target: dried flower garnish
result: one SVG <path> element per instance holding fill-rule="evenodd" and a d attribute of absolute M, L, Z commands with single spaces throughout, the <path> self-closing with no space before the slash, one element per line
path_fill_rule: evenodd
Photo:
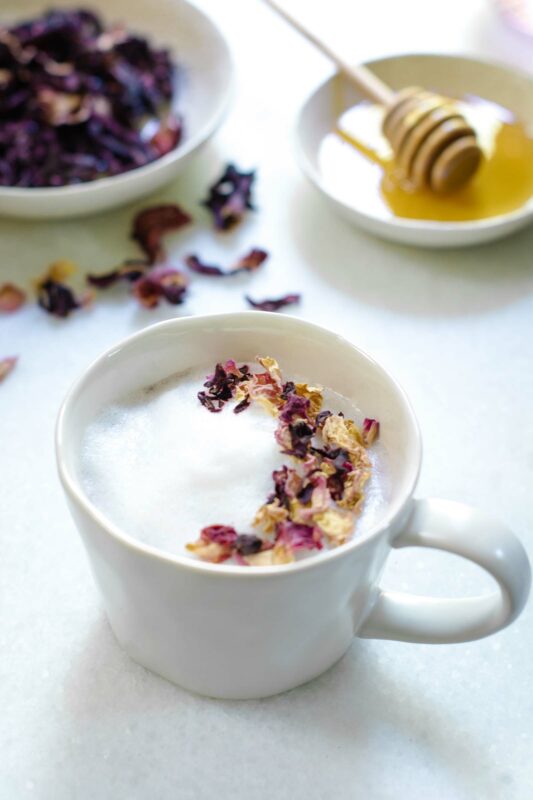
<path fill-rule="evenodd" d="M 133 223 L 132 238 L 137 241 L 139 245 L 146 254 L 151 264 L 161 260 L 166 256 L 162 241 L 163 236 L 167 233 L 178 230 L 192 221 L 191 216 L 175 204 L 165 204 L 148 208 L 138 213 L 135 217 Z"/>
<path fill-rule="evenodd" d="M 18 359 L 18 357 L 4 357 L 0 359 L 0 383 L 4 380 L 15 367 Z"/>
<path fill-rule="evenodd" d="M 183 303 L 188 284 L 188 279 L 183 273 L 176 269 L 169 267 L 157 267 L 148 272 L 133 283 L 133 294 L 145 308 L 153 308 L 159 305 L 161 298 L 173 305 L 177 305 Z"/>
<path fill-rule="evenodd" d="M 0 286 L 0 313 L 10 313 L 16 311 L 25 303 L 26 297 L 25 292 L 13 284 L 11 283 L 5 283 Z"/>
<path fill-rule="evenodd" d="M 89 284 L 99 289 L 105 289 L 110 287 L 116 283 L 121 281 L 132 282 L 136 281 L 145 274 L 149 267 L 148 261 L 141 259 L 128 259 L 115 269 L 105 273 L 95 274 L 87 274 L 86 279 Z"/>
<path fill-rule="evenodd" d="M 362 435 L 363 443 L 367 446 L 371 445 L 375 441 L 379 434 L 379 428 L 380 426 L 378 421 L 374 419 L 369 418 L 365 418 L 363 422 Z"/>
<path fill-rule="evenodd" d="M 185 262 L 191 271 L 208 276 L 229 277 L 245 272 L 252 272 L 258 269 L 268 257 L 268 253 L 264 250 L 254 248 L 241 258 L 229 269 L 225 269 L 216 265 L 209 265 L 203 262 L 195 255 L 191 255 L 185 258 Z"/>
<path fill-rule="evenodd" d="M 255 170 L 248 173 L 241 172 L 232 164 L 228 164 L 222 176 L 210 187 L 208 197 L 203 203 L 212 213 L 215 227 L 220 230 L 227 230 L 239 223 L 247 210 L 253 210 L 254 207 L 251 200 L 251 191 L 253 182 L 255 178 Z"/>
<path fill-rule="evenodd" d="M 208 390 L 198 392 L 198 398 L 202 404 L 210 411 L 214 413 L 220 412 L 228 400 L 232 399 L 235 395 L 238 384 L 248 380 L 250 375 L 247 365 L 237 366 L 235 361 L 229 359 L 225 364 L 217 363 L 213 375 L 207 376 L 204 386 Z M 237 413 L 245 409 L 237 406 L 235 410 Z M 241 401 L 240 405 L 245 401 Z"/>
<path fill-rule="evenodd" d="M 155 160 L 178 145 L 181 135 L 181 122 L 165 113 L 175 91 L 174 66 L 169 51 L 152 48 L 147 40 L 133 35 L 118 26 L 105 30 L 102 21 L 91 11 L 70 9 L 49 10 L 41 16 L 0 30 L 1 71 L 0 168 L 0 185 L 30 187 L 53 187 L 90 181 L 106 176 L 117 175 Z"/>
<path fill-rule="evenodd" d="M 218 525 L 203 529 L 199 540 L 187 547 L 203 559 L 217 563 L 232 558 L 239 565 L 267 566 L 292 562 L 299 551 L 336 547 L 346 542 L 353 533 L 356 517 L 364 498 L 364 486 L 370 475 L 372 465 L 365 448 L 374 441 L 379 431 L 379 423 L 371 418 L 365 419 L 362 434 L 353 421 L 328 410 L 322 410 L 323 393 L 321 388 L 291 381 L 284 382 L 277 361 L 269 357 L 256 357 L 264 372 L 252 372 L 247 365 L 239 366 L 232 360 L 217 364 L 213 375 L 208 376 L 204 385 L 207 390 L 198 393 L 199 400 L 210 411 L 219 412 L 229 400 L 238 401 L 233 411 L 243 410 L 253 402 L 259 402 L 279 420 L 274 435 L 282 453 L 292 456 L 295 466 L 284 465 L 272 473 L 273 491 L 256 513 L 252 524 L 259 534 L 238 533 L 232 528 Z"/>
<path fill-rule="evenodd" d="M 261 301 L 257 301 L 248 296 L 244 296 L 250 306 L 257 310 L 272 312 L 275 312 L 289 305 L 299 303 L 302 295 L 294 293 L 296 294 L 288 294 L 276 299 L 266 299 Z"/>
<path fill-rule="evenodd" d="M 77 270 L 77 265 L 67 260 L 58 260 L 50 265 L 46 273 L 36 282 L 38 305 L 48 313 L 61 318 L 65 318 L 74 310 L 87 306 L 93 299 L 92 293 L 86 292 L 78 297 L 71 288 L 63 282 Z"/>

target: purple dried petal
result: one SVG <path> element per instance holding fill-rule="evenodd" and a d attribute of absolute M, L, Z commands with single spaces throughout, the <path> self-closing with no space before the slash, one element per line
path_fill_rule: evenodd
<path fill-rule="evenodd" d="M 222 230 L 227 230 L 239 223 L 247 210 L 252 210 L 251 193 L 252 185 L 255 178 L 255 170 L 248 173 L 241 172 L 232 164 L 228 164 L 222 176 L 210 187 L 208 197 L 203 204 L 212 211 L 215 228 Z"/>
<path fill-rule="evenodd" d="M 37 292 L 38 305 L 48 313 L 61 318 L 66 318 L 73 311 L 88 305 L 92 299 L 92 295 L 86 294 L 78 298 L 72 289 L 64 284 L 49 278 L 39 284 Z"/>
<path fill-rule="evenodd" d="M 280 415 L 281 420 L 288 423 L 293 422 L 296 418 L 305 419 L 307 418 L 310 406 L 310 402 L 308 398 L 294 394 L 291 394 L 288 398 L 282 408 Z"/>
<path fill-rule="evenodd" d="M 96 274 L 87 274 L 86 279 L 89 284 L 97 288 L 102 289 L 108 288 L 118 282 L 123 280 L 129 282 L 134 282 L 144 275 L 149 265 L 147 261 L 139 259 L 131 259 L 125 261 L 117 268 L 106 273 Z"/>
<path fill-rule="evenodd" d="M 13 356 L 15 357 L 6 357 L 0 358 L 0 382 L 2 382 L 15 367 L 19 357 Z"/>
<path fill-rule="evenodd" d="M 214 265 L 208 265 L 200 261 L 200 259 L 195 255 L 190 255 L 184 259 L 185 263 L 190 270 L 199 274 L 214 276 L 224 276 L 228 274 L 221 267 Z"/>
<path fill-rule="evenodd" d="M 138 213 L 134 219 L 133 225 L 132 238 L 136 240 L 144 251 L 152 264 L 166 256 L 161 240 L 166 233 L 178 230 L 192 221 L 191 216 L 175 204 L 165 204 L 145 209 Z"/>
<path fill-rule="evenodd" d="M 202 405 L 210 411 L 214 413 L 221 411 L 227 401 L 233 398 L 236 391 L 238 384 L 249 379 L 250 375 L 249 369 L 247 365 L 238 366 L 233 360 L 228 360 L 225 364 L 217 363 L 213 374 L 208 376 L 204 384 L 208 391 L 200 391 L 197 396 Z M 249 404 L 249 398 L 245 398 L 234 409 L 236 413 L 244 410 Z"/>
<path fill-rule="evenodd" d="M 258 310 L 270 312 L 275 312 L 286 306 L 300 302 L 301 296 L 300 294 L 289 294 L 276 299 L 267 299 L 260 301 L 255 301 L 247 295 L 245 298 L 249 305 Z"/>
<path fill-rule="evenodd" d="M 133 294 L 145 308 L 153 308 L 159 305 L 160 300 L 164 299 L 171 304 L 175 305 L 183 303 L 188 284 L 188 280 L 185 275 L 178 270 L 170 267 L 160 267 L 151 270 L 133 283 Z"/>
<path fill-rule="evenodd" d="M 316 424 L 317 428 L 321 428 L 324 424 L 327 418 L 333 415 L 331 411 L 326 409 L 326 410 L 321 411 L 317 414 L 316 419 Z"/>
<path fill-rule="evenodd" d="M 243 272 L 252 272 L 258 269 L 261 265 L 268 257 L 268 252 L 257 248 L 254 248 L 236 262 L 234 266 L 228 269 L 225 269 L 217 265 L 209 265 L 203 262 L 195 255 L 191 255 L 185 258 L 186 265 L 193 271 L 197 273 L 210 276 L 225 277 L 230 277 Z"/>

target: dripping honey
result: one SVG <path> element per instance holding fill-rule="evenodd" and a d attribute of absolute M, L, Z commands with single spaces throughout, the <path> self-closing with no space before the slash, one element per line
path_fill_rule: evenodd
<path fill-rule="evenodd" d="M 340 193 L 347 200 L 349 191 L 358 198 L 364 192 L 370 206 L 382 205 L 382 210 L 403 218 L 440 221 L 459 221 L 478 220 L 511 212 L 523 206 L 533 195 L 533 140 L 519 121 L 508 111 L 494 104 L 475 98 L 460 106 L 475 128 L 484 151 L 484 160 L 476 175 L 466 186 L 448 195 L 436 195 L 429 190 L 414 191 L 405 185 L 397 174 L 390 151 L 380 132 L 382 110 L 377 107 L 362 103 L 342 115 L 332 136 L 335 140 L 324 141 L 321 156 L 321 169 L 329 183 L 335 179 L 331 171 L 336 170 Z"/>

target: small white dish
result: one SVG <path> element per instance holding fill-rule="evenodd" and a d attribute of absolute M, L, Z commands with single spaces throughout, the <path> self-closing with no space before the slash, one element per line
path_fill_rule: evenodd
<path fill-rule="evenodd" d="M 182 141 L 177 148 L 156 161 L 123 174 L 76 185 L 53 188 L 0 187 L 0 216 L 24 218 L 61 218 L 91 214 L 133 201 L 156 190 L 172 180 L 216 130 L 224 118 L 231 97 L 233 69 L 228 45 L 220 32 L 205 14 L 184 0 L 101 0 L 91 0 L 90 9 L 99 15 L 105 23 L 124 22 L 129 32 L 142 34 L 156 45 L 171 49 L 179 70 L 179 89 L 175 107 L 183 115 L 185 132 Z M 18 0 L 5 0 L 0 11 L 0 20 L 3 25 L 38 16 L 50 8 L 49 0 L 26 0 L 22 6 Z M 72 0 L 54 0 L 53 8 L 73 7 Z"/>
<path fill-rule="evenodd" d="M 378 236 L 401 243 L 427 247 L 452 247 L 473 245 L 501 238 L 529 224 L 533 218 L 533 198 L 516 211 L 476 221 L 446 222 L 406 219 L 393 216 L 384 206 L 382 210 L 365 202 L 364 196 L 347 197 L 341 190 L 337 191 L 325 178 L 320 166 L 320 147 L 324 137 L 334 129 L 339 113 L 363 99 L 354 87 L 347 84 L 342 89 L 343 108 L 336 108 L 335 82 L 340 79 L 334 74 L 315 90 L 304 104 L 298 116 L 296 127 L 297 158 L 303 171 L 310 180 L 328 199 L 339 213 L 351 222 Z M 499 104 L 511 110 L 528 126 L 533 127 L 533 78 L 513 68 L 476 59 L 445 55 L 411 54 L 388 57 L 366 64 L 390 86 L 397 89 L 412 85 L 422 85 L 428 89 L 458 97 L 468 93 Z"/>

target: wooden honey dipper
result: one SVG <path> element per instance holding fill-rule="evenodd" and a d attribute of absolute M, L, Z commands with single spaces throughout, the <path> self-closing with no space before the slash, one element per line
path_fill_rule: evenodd
<path fill-rule="evenodd" d="M 472 178 L 480 165 L 482 154 L 475 131 L 451 100 L 418 87 L 411 87 L 395 92 L 364 66 L 351 66 L 313 32 L 306 28 L 275 0 L 263 1 L 329 58 L 349 80 L 368 98 L 384 106 L 385 110 L 382 129 L 391 147 L 400 178 L 416 189 L 429 188 L 436 193 L 446 193 L 459 188 Z"/>

